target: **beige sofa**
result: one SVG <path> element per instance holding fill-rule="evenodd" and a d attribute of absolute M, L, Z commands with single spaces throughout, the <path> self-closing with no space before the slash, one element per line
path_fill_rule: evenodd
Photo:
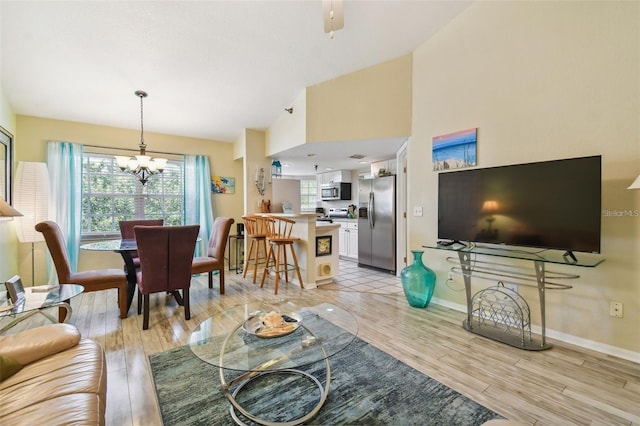
<path fill-rule="evenodd" d="M 5 425 L 42 425 L 46 424 L 105 425 L 106 394 L 106 363 L 103 349 L 98 343 L 88 339 L 82 339 L 77 329 L 70 324 L 52 324 L 20 332 L 12 335 L 0 336 L 0 379 L 0 424 Z"/>

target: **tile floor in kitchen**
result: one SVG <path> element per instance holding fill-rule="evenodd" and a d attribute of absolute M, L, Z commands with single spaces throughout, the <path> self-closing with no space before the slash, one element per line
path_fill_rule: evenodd
<path fill-rule="evenodd" d="M 403 291 L 400 278 L 388 272 L 362 267 L 358 267 L 357 261 L 353 261 L 341 258 L 339 266 L 339 275 L 336 276 L 333 283 L 322 285 L 318 287 L 319 289 L 349 291 L 383 294 L 403 295 Z"/>

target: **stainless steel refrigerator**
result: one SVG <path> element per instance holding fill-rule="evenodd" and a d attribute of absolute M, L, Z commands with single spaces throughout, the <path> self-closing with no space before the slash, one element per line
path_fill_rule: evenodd
<path fill-rule="evenodd" d="M 395 175 L 359 180 L 358 215 L 358 266 L 367 266 L 389 271 L 394 274 L 396 270 L 396 182 Z"/>

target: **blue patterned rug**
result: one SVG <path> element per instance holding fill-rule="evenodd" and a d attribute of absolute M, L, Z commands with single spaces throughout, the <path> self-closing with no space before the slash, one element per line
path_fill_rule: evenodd
<path fill-rule="evenodd" d="M 308 424 L 325 425 L 480 425 L 491 419 L 501 418 L 499 415 L 361 340 L 357 339 L 345 349 L 331 358 L 332 381 L 328 398 L 321 410 Z M 229 412 L 229 404 L 221 390 L 218 369 L 202 361 L 193 354 L 187 345 L 179 348 L 150 356 L 150 363 L 164 425 L 230 425 L 234 423 Z M 319 391 L 307 380 L 271 374 L 256 383 L 262 391 L 253 393 L 250 387 L 243 388 L 241 404 L 251 412 L 273 412 L 268 421 L 281 422 L 299 418 L 319 401 Z M 319 363 L 310 367 L 316 377 L 324 377 L 324 363 Z M 295 401 L 288 399 L 292 394 L 297 395 Z"/>

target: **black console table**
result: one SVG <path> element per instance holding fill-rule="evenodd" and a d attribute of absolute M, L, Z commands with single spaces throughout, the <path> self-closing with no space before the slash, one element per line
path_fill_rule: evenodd
<path fill-rule="evenodd" d="M 228 240 L 228 253 L 229 271 L 235 271 L 237 275 L 242 272 L 244 264 L 244 234 L 239 234 L 235 235 L 229 235 Z M 232 257 L 232 240 L 234 243 L 235 257 Z"/>
<path fill-rule="evenodd" d="M 515 249 L 498 248 L 473 245 L 451 244 L 453 245 L 423 245 L 424 248 L 442 250 L 456 253 L 458 257 L 448 256 L 445 261 L 457 265 L 450 269 L 454 274 L 462 275 L 465 287 L 467 310 L 467 316 L 462 325 L 468 331 L 526 350 L 543 350 L 552 347 L 546 341 L 545 306 L 545 290 L 565 290 L 573 287 L 570 285 L 548 281 L 555 280 L 578 279 L 579 275 L 551 271 L 546 269 L 547 264 L 586 267 L 596 267 L 605 260 L 601 258 L 595 258 L 588 254 L 580 255 L 579 260 L 569 253 L 546 251 L 536 253 Z M 533 338 L 530 333 L 530 322 L 528 337 L 523 327 L 517 334 L 510 333 L 511 323 L 505 327 L 495 327 L 488 323 L 501 323 L 510 321 L 509 315 L 494 315 L 495 311 L 486 315 L 475 305 L 471 290 L 471 276 L 478 278 L 537 288 L 539 298 L 541 319 L 541 339 Z M 531 273 L 530 269 L 513 264 L 476 260 L 477 255 L 520 260 L 532 261 L 535 273 Z M 517 292 L 513 298 L 507 291 L 496 291 L 505 299 L 518 309 Z M 494 298 L 490 303 L 500 305 L 501 301 Z M 484 316 L 492 316 L 491 321 L 484 321 Z M 480 299 L 486 295 L 478 293 Z M 505 306 L 499 306 L 497 312 Z M 522 320 L 526 324 L 526 317 Z"/>

